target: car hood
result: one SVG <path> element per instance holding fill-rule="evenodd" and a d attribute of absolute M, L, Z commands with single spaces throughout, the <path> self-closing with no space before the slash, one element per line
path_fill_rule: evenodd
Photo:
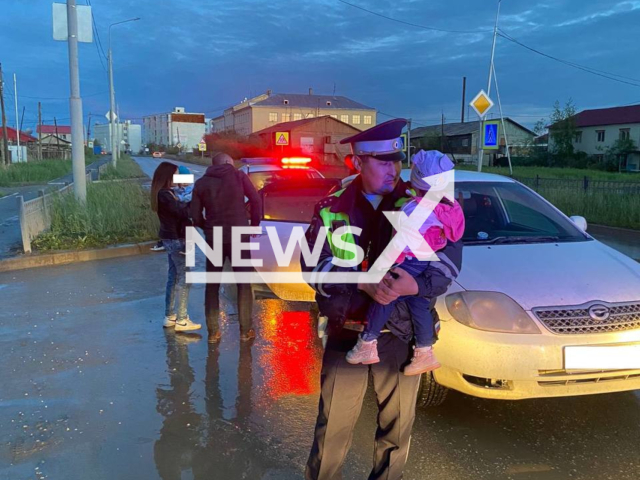
<path fill-rule="evenodd" d="M 514 299 L 526 310 L 546 306 L 579 305 L 589 301 L 624 302 L 640 300 L 640 264 L 596 240 L 582 242 L 516 245 L 468 246 L 464 248 L 462 270 L 456 282 L 466 290 L 502 292 Z"/>

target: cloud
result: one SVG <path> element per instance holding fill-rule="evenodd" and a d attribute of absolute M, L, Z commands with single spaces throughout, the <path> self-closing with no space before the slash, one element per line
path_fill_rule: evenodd
<path fill-rule="evenodd" d="M 617 4 L 613 7 L 604 11 L 592 13 L 565 21 L 555 25 L 557 27 L 561 27 L 577 25 L 593 22 L 603 18 L 607 18 L 616 15 L 632 12 L 636 10 L 640 10 L 640 1 L 624 1 Z"/>

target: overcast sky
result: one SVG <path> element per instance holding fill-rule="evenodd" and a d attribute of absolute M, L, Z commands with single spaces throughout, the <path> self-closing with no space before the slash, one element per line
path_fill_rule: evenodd
<path fill-rule="evenodd" d="M 455 32 L 431 30 L 396 23 L 334 0 L 92 0 L 93 12 L 105 53 L 108 45 L 108 25 L 138 15 L 142 20 L 112 28 L 115 85 L 122 118 L 140 122 L 143 115 L 168 111 L 177 105 L 213 118 L 225 107 L 269 89 L 279 93 L 306 93 L 311 86 L 316 93 L 344 95 L 379 110 L 379 122 L 388 119 L 385 115 L 412 117 L 417 125 L 439 123 L 442 111 L 448 121 L 460 121 L 462 76 L 467 76 L 467 103 L 480 88 L 486 89 L 496 2 L 488 0 L 348 0 L 355 5 L 407 22 Z M 530 0 L 503 0 L 500 27 L 519 42 L 557 57 L 620 76 L 621 80 L 640 85 L 640 0 L 548 0 L 542 4 Z M 19 111 L 26 107 L 24 129 L 35 127 L 37 119 L 37 100 L 42 99 L 44 122 L 68 124 L 68 59 L 66 43 L 52 40 L 51 2 L 47 0 L 15 1 L 3 0 L 0 21 L 0 58 L 5 74 L 9 122 L 15 124 L 12 73 L 18 76 Z M 548 114 L 555 99 L 563 102 L 572 97 L 578 109 L 640 103 L 640 87 L 616 82 L 552 61 L 499 37 L 496 49 L 496 66 L 504 113 L 527 125 Z M 80 44 L 81 89 L 85 112 L 103 121 L 109 105 L 107 76 L 95 44 Z"/>

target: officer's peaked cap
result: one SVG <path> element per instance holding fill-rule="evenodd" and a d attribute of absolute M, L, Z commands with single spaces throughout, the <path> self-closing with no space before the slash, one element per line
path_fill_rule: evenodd
<path fill-rule="evenodd" d="M 405 160 L 406 156 L 403 150 L 403 140 L 401 137 L 402 131 L 407 123 L 407 119 L 393 119 L 375 126 L 369 129 L 347 138 L 340 141 L 341 144 L 351 144 L 352 151 L 354 155 L 370 156 L 381 161 L 400 161 Z"/>

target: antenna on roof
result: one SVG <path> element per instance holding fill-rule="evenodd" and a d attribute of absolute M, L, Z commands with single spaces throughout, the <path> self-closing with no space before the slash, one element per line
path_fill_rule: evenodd
<path fill-rule="evenodd" d="M 336 83 L 334 82 L 333 92 L 333 96 L 335 96 L 336 90 Z"/>

